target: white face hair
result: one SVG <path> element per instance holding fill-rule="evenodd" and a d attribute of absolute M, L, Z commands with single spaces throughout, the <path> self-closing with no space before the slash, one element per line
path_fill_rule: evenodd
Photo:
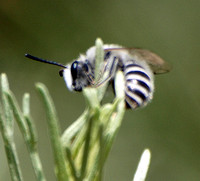
<path fill-rule="evenodd" d="M 63 77 L 67 87 L 70 91 L 73 91 L 72 83 L 72 79 L 71 70 L 70 71 L 71 67 L 72 66 L 67 66 L 67 68 L 63 69 Z"/>

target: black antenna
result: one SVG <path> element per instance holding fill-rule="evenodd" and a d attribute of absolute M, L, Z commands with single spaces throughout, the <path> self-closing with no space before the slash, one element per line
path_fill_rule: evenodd
<path fill-rule="evenodd" d="M 66 68 L 68 67 L 56 62 L 43 59 L 33 56 L 29 54 L 25 54 L 25 57 L 29 58 L 33 60 L 41 62 L 55 65 L 61 67 Z"/>

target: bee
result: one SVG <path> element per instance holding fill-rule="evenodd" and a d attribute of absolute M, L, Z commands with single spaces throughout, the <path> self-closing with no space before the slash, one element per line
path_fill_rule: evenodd
<path fill-rule="evenodd" d="M 63 77 L 67 87 L 71 91 L 77 91 L 81 92 L 83 88 L 91 86 L 91 87 L 100 86 L 106 82 L 110 83 L 114 81 L 116 73 L 119 70 L 123 72 L 125 81 L 125 99 L 127 108 L 135 109 L 139 107 L 142 107 L 152 100 L 154 91 L 154 74 L 158 74 L 165 73 L 169 72 L 171 68 L 163 59 L 156 54 L 148 50 L 135 48 L 125 48 L 121 46 L 112 44 L 103 46 L 104 52 L 104 60 L 103 64 L 100 69 L 99 77 L 104 77 L 103 79 L 101 78 L 95 83 L 95 57 L 96 47 L 94 46 L 88 49 L 85 55 L 81 54 L 78 58 L 71 63 L 66 66 L 56 62 L 42 59 L 29 54 L 25 54 L 26 57 L 34 60 L 55 65 L 63 68 L 59 72 L 60 76 Z M 106 77 L 102 76 L 106 73 Z"/>

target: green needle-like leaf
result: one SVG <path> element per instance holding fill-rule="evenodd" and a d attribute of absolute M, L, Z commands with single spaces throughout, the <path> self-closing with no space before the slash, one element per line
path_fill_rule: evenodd
<path fill-rule="evenodd" d="M 5 74 L 1 74 L 1 93 L 3 106 L 0 105 L 0 126 L 2 137 L 4 142 L 5 150 L 8 162 L 10 172 L 12 181 L 22 181 L 23 179 L 20 166 L 19 164 L 19 160 L 17 154 L 16 148 L 13 135 L 14 134 L 13 123 L 14 125 L 12 110 L 9 104 L 9 102 L 5 93 L 5 92 L 9 90 L 9 87 L 7 78 Z"/>
<path fill-rule="evenodd" d="M 21 131 L 27 146 L 35 173 L 36 177 L 38 181 L 44 181 L 46 180 L 45 177 L 42 167 L 37 148 L 37 137 L 36 132 L 34 128 L 33 122 L 30 117 L 29 112 L 30 114 L 29 103 L 29 96 L 27 95 L 24 96 L 23 105 L 24 113 L 26 113 L 26 115 L 23 115 L 21 111 L 14 95 L 11 91 L 7 91 L 6 94 L 8 98 L 9 102 L 10 105 L 13 111 L 15 119 L 16 120 Z M 25 107 L 26 105 L 26 109 Z"/>
<path fill-rule="evenodd" d="M 52 100 L 47 89 L 43 84 L 39 83 L 37 83 L 36 87 L 38 90 L 41 96 L 44 103 L 45 108 L 48 120 L 47 122 L 48 124 L 49 129 L 49 133 L 51 140 L 52 147 L 54 155 L 54 159 L 56 168 L 56 173 L 58 181 L 66 181 L 68 177 L 67 173 L 67 169 L 66 164 L 64 153 L 64 149 L 61 143 L 60 132 L 60 128 L 58 124 L 58 120 L 55 108 Z"/>

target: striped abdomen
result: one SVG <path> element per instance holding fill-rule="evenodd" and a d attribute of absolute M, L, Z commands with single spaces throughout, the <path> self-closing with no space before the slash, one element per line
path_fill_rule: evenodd
<path fill-rule="evenodd" d="M 127 108 L 131 108 L 134 109 L 138 107 L 146 105 L 152 98 L 153 97 L 154 85 L 153 75 L 152 72 L 148 66 L 145 62 L 141 62 L 129 61 L 124 65 L 125 85 L 125 96 Z"/>

